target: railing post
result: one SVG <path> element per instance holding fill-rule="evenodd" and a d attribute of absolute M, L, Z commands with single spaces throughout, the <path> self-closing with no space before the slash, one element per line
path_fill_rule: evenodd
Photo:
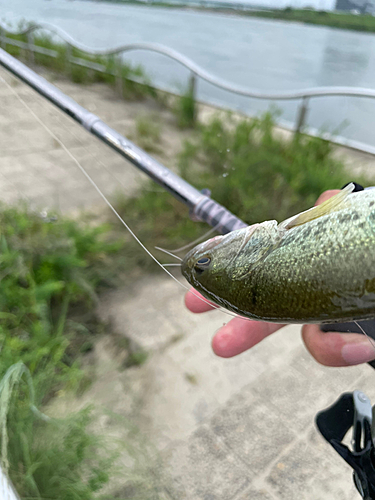
<path fill-rule="evenodd" d="M 65 66 L 67 75 L 71 80 L 72 76 L 72 47 L 68 42 L 66 45 L 66 49 L 65 56 L 66 54 Z"/>
<path fill-rule="evenodd" d="M 196 88 L 196 75 L 195 73 L 191 73 L 189 79 L 188 88 L 190 96 L 195 100 Z"/>
<path fill-rule="evenodd" d="M 307 97 L 303 97 L 301 105 L 298 111 L 296 126 L 295 133 L 298 134 L 300 133 L 305 124 L 308 110 L 308 103 L 309 99 Z"/>
<path fill-rule="evenodd" d="M 196 121 L 197 116 L 196 97 L 197 77 L 197 75 L 193 72 L 191 72 L 190 75 L 188 85 L 188 94 L 191 100 L 193 108 L 192 110 L 193 114 L 192 118 L 194 124 Z"/>
<path fill-rule="evenodd" d="M 120 53 L 115 56 L 114 57 L 115 71 L 116 77 L 115 75 L 116 83 L 116 87 L 117 91 L 121 98 L 123 98 L 123 86 L 122 65 L 122 57 L 121 53 Z"/>
<path fill-rule="evenodd" d="M 35 62 L 34 45 L 34 39 L 33 34 L 30 30 L 27 34 L 28 54 L 28 60 L 29 64 L 34 64 Z"/>
<path fill-rule="evenodd" d="M 6 44 L 5 40 L 6 36 L 6 33 L 3 27 L 0 26 L 0 47 L 5 50 L 6 50 Z"/>

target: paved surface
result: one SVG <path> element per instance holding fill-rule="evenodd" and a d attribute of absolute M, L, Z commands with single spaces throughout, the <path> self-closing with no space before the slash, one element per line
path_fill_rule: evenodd
<path fill-rule="evenodd" d="M 167 477 L 165 483 L 171 499 L 234 499 L 238 500 L 299 499 L 347 499 L 356 498 L 349 467 L 333 452 L 316 431 L 313 423 L 316 412 L 330 405 L 344 392 L 360 389 L 375 399 L 375 372 L 368 366 L 345 368 L 326 368 L 319 365 L 308 355 L 300 339 L 298 326 L 290 326 L 268 338 L 255 348 L 233 359 L 219 359 L 211 351 L 210 340 L 215 330 L 228 320 L 224 314 L 216 311 L 205 315 L 192 315 L 182 307 L 183 294 L 168 279 L 154 278 L 138 282 L 133 289 L 116 291 L 108 296 L 101 306 L 105 316 L 113 318 L 116 331 L 124 331 L 154 353 L 145 366 L 141 382 L 136 372 L 127 375 L 137 379 L 136 389 L 141 396 L 139 402 L 142 426 L 156 444 L 166 464 Z M 107 397 L 107 403 L 121 413 L 124 408 L 118 393 Z M 175 335 L 182 335 L 178 342 Z"/>
<path fill-rule="evenodd" d="M 343 391 L 362 390 L 375 400 L 375 372 L 367 365 L 343 369 L 322 367 L 310 358 L 301 343 L 298 326 L 290 326 L 270 337 L 253 349 L 233 359 L 224 360 L 215 357 L 210 348 L 210 340 L 215 330 L 228 320 L 228 316 L 216 311 L 205 315 L 193 315 L 183 308 L 183 289 L 165 277 L 150 277 L 109 294 L 101 301 L 100 310 L 102 316 L 111 320 L 117 332 L 129 336 L 152 353 L 142 368 L 121 371 L 121 355 L 108 338 L 103 338 L 95 348 L 96 379 L 79 404 L 93 401 L 126 416 L 136 416 L 138 425 L 157 449 L 163 477 L 163 500 L 239 500 L 350 499 L 359 498 L 352 484 L 351 471 L 318 434 L 313 423 L 316 412 L 331 404 Z M 25 196 L 35 206 L 50 207 L 63 211 L 95 207 L 101 210 L 102 202 L 66 155 L 6 87 L 0 81 L 0 198 L 11 203 Z M 139 185 L 139 175 L 119 157 L 24 86 L 0 72 L 44 122 L 48 124 L 86 167 L 108 195 L 118 188 L 118 180 L 129 193 Z M 139 104 L 119 102 L 111 91 L 101 86 L 87 88 L 57 81 L 62 90 L 125 134 L 134 131 L 134 116 L 142 111 Z M 357 165 L 374 166 L 372 157 L 355 153 L 348 161 L 358 156 Z M 103 427 L 111 427 L 111 422 L 104 422 Z"/>

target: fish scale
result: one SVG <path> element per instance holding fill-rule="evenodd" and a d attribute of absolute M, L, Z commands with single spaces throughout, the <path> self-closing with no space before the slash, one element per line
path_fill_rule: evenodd
<path fill-rule="evenodd" d="M 351 184 L 323 204 L 301 213 L 279 224 L 275 221 L 268 221 L 235 231 L 229 235 L 216 237 L 195 247 L 183 258 L 182 271 L 189 282 L 207 298 L 231 310 L 249 318 L 282 323 L 318 323 L 367 319 L 375 317 L 375 189 L 353 192 L 355 185 Z"/>

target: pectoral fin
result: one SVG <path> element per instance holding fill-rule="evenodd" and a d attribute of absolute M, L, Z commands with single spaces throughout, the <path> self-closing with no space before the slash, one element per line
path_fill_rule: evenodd
<path fill-rule="evenodd" d="M 318 218 L 340 210 L 345 207 L 348 196 L 352 193 L 355 187 L 353 183 L 351 183 L 338 193 L 323 203 L 288 219 L 279 224 L 278 229 L 290 229 L 294 227 L 299 226 Z"/>

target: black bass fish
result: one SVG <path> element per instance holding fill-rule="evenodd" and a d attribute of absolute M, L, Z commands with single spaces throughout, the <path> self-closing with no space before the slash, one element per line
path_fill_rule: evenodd
<path fill-rule="evenodd" d="M 350 184 L 326 202 L 290 218 L 279 224 L 274 220 L 253 225 L 222 236 L 217 236 L 193 248 L 183 259 L 182 272 L 189 283 L 205 297 L 217 304 L 248 318 L 281 323 L 320 323 L 369 319 L 375 317 L 375 188 L 352 193 L 354 185 Z"/>

